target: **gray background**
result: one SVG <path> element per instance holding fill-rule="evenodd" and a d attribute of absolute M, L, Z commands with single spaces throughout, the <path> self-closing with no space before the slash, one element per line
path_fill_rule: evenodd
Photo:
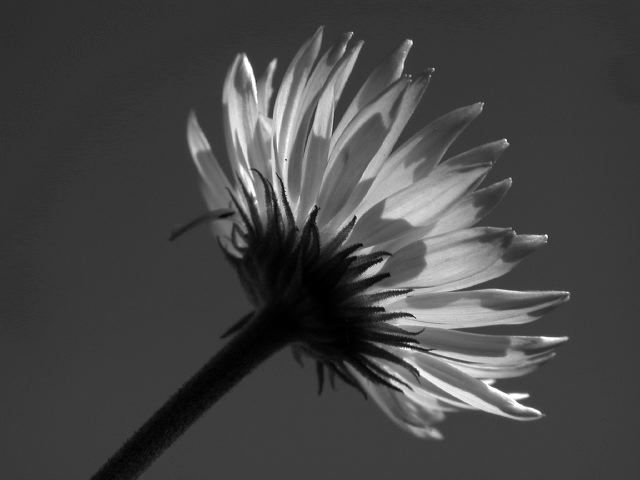
<path fill-rule="evenodd" d="M 528 377 L 508 383 L 508 389 L 532 392 L 531 402 L 549 415 L 537 423 L 519 423 L 480 413 L 453 415 L 443 426 L 445 442 L 422 442 L 397 429 L 371 404 L 346 387 L 318 399 L 312 369 L 300 370 L 285 351 L 277 355 L 230 393 L 147 472 L 148 479 L 269 478 L 494 478 L 637 478 L 640 470 L 637 362 L 638 296 L 637 134 L 640 117 L 638 10 L 629 2 L 361 2 L 106 2 L 89 6 L 65 2 L 4 4 L 1 29 L 0 152 L 2 160 L 0 350 L 0 477 L 8 479 L 86 479 L 143 420 L 222 345 L 218 334 L 249 309 L 244 294 L 213 239 L 203 230 L 170 245 L 166 239 L 170 227 L 203 211 L 184 136 L 187 111 L 195 106 L 218 154 L 223 154 L 220 98 L 223 76 L 236 51 L 246 51 L 259 72 L 273 55 L 280 57 L 280 76 L 299 44 L 324 23 L 329 41 L 348 29 L 367 42 L 350 86 L 352 92 L 382 56 L 406 36 L 416 41 L 406 69 L 416 73 L 432 65 L 438 70 L 409 131 L 451 109 L 480 100 L 488 102 L 484 113 L 455 146 L 454 151 L 506 136 L 512 144 L 489 179 L 514 178 L 514 187 L 488 224 L 515 227 L 522 233 L 550 233 L 550 245 L 494 285 L 507 288 L 572 290 L 573 302 L 535 324 L 511 329 L 520 333 L 571 335 L 571 341 L 550 365 Z"/>

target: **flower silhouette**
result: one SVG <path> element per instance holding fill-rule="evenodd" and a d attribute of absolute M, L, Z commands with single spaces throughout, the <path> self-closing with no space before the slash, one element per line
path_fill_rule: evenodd
<path fill-rule="evenodd" d="M 525 375 L 554 356 L 553 348 L 566 341 L 566 337 L 490 335 L 466 331 L 474 328 L 532 322 L 569 298 L 568 292 L 468 289 L 506 274 L 528 255 L 546 243 L 546 235 L 518 235 L 512 228 L 475 227 L 502 199 L 511 185 L 510 178 L 485 187 L 479 186 L 509 143 L 502 139 L 445 159 L 448 147 L 482 111 L 482 102 L 457 109 L 437 119 L 398 146 L 398 139 L 428 86 L 432 69 L 413 78 L 402 71 L 412 41 L 406 40 L 372 72 L 339 118 L 335 111 L 363 43 L 350 45 L 351 33 L 320 54 L 323 32 L 320 28 L 299 50 L 288 67 L 272 103 L 275 59 L 257 80 L 245 54 L 237 55 L 226 77 L 223 93 L 226 157 L 216 159 L 194 115 L 188 120 L 188 141 L 211 214 L 199 220 L 218 219 L 210 224 L 227 258 L 236 269 L 255 310 L 231 328 L 228 335 L 240 333 L 259 318 L 267 316 L 273 327 L 284 333 L 297 358 L 310 357 L 315 361 L 320 391 L 326 379 L 333 385 L 337 377 L 372 398 L 394 422 L 421 438 L 442 438 L 435 426 L 449 412 L 472 409 L 520 420 L 538 419 L 542 413 L 519 402 L 526 394 L 505 393 L 493 386 L 496 380 Z"/>

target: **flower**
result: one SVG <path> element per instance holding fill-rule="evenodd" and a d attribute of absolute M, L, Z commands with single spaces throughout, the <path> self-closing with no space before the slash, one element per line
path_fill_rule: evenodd
<path fill-rule="evenodd" d="M 338 120 L 335 109 L 362 47 L 361 41 L 350 46 L 351 32 L 321 54 L 322 27 L 303 45 L 287 68 L 271 109 L 275 59 L 257 80 L 245 54 L 237 55 L 225 79 L 223 99 L 227 160 L 216 159 L 193 113 L 188 120 L 188 142 L 200 177 L 205 199 L 213 214 L 202 219 L 225 217 L 211 224 L 226 257 L 234 265 L 256 311 L 237 323 L 228 333 L 236 333 L 265 309 L 290 331 L 294 355 L 315 358 L 320 391 L 326 374 L 333 385 L 336 376 L 372 398 L 394 422 L 419 437 L 442 438 L 435 426 L 449 411 L 480 410 L 519 420 L 539 419 L 541 412 L 520 403 L 526 394 L 504 393 L 493 386 L 496 380 L 525 375 L 554 356 L 553 348 L 568 338 L 479 334 L 465 329 L 532 322 L 569 298 L 568 292 L 467 289 L 506 274 L 528 255 L 546 243 L 545 235 L 518 235 L 513 229 L 474 226 L 500 202 L 512 184 L 510 178 L 482 188 L 480 184 L 509 143 L 500 139 L 444 160 L 448 147 L 482 111 L 482 103 L 459 108 L 433 121 L 398 147 L 397 141 L 428 85 L 432 69 L 414 78 L 401 72 L 412 42 L 406 39 L 370 75 Z"/>

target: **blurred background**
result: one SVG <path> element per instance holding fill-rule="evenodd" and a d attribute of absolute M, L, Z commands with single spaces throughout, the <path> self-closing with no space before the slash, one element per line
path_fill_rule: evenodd
<path fill-rule="evenodd" d="M 424 100 L 408 128 L 409 133 L 451 109 L 483 100 L 486 109 L 452 149 L 453 154 L 478 144 L 506 137 L 512 144 L 488 179 L 515 178 L 511 193 L 485 224 L 515 227 L 520 233 L 550 233 L 550 244 L 492 286 L 505 288 L 571 290 L 572 301 L 536 323 L 508 330 L 523 334 L 569 335 L 572 339 L 549 365 L 527 377 L 508 382 L 506 390 L 531 392 L 529 403 L 548 414 L 539 422 L 519 423 L 481 413 L 452 415 L 442 426 L 444 442 L 421 442 L 397 428 L 372 404 L 347 387 L 317 397 L 313 369 L 301 370 L 283 350 L 235 388 L 148 471 L 147 479 L 274 478 L 418 478 L 441 479 L 636 478 L 640 475 L 637 352 L 640 299 L 638 292 L 638 126 L 640 118 L 639 8 L 636 2 L 550 1 L 225 1 L 202 2 L 130 1 L 94 2 L 3 2 L 0 29 L 3 70 L 0 91 L 1 218 L 0 257 L 0 477 L 8 479 L 86 479 L 145 419 L 222 345 L 218 336 L 250 307 L 234 274 L 205 228 L 171 245 L 166 239 L 172 225 L 191 219 L 204 210 L 185 142 L 186 115 L 194 107 L 217 155 L 224 155 L 221 116 L 221 89 L 226 70 L 237 51 L 247 52 L 257 73 L 276 55 L 279 59 L 278 80 L 300 44 L 324 23 L 326 44 L 350 29 L 366 44 L 343 99 L 352 95 L 378 61 L 406 37 L 415 41 L 405 69 L 416 74 L 433 65 L 437 70 Z"/>

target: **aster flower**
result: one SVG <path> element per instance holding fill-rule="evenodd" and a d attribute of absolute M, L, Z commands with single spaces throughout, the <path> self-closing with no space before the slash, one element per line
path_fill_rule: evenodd
<path fill-rule="evenodd" d="M 434 426 L 448 410 L 477 409 L 520 420 L 539 418 L 539 411 L 517 403 L 524 395 L 504 393 L 490 385 L 494 380 L 525 375 L 553 356 L 553 348 L 567 338 L 490 335 L 466 332 L 459 329 L 531 322 L 569 298 L 566 292 L 520 292 L 494 289 L 464 290 L 507 273 L 528 255 L 546 243 L 546 235 L 519 235 L 509 228 L 473 227 L 501 200 L 511 185 L 510 178 L 481 189 L 479 185 L 509 143 L 501 139 L 444 160 L 448 148 L 465 127 L 482 112 L 483 103 L 460 108 L 435 120 L 398 147 L 398 138 L 428 86 L 431 70 L 414 78 L 401 72 L 412 41 L 404 41 L 371 74 L 341 117 L 334 122 L 336 106 L 363 42 L 347 47 L 351 34 L 347 34 L 320 56 L 322 28 L 300 48 L 286 71 L 271 111 L 270 106 L 275 59 L 257 81 L 246 54 L 238 54 L 228 73 L 223 94 L 228 163 L 216 160 L 193 114 L 188 122 L 188 139 L 210 210 L 235 212 L 213 227 L 229 260 L 236 268 L 257 312 L 278 305 L 295 331 L 294 349 L 315 359 L 321 385 L 326 371 L 369 394 L 396 423 L 421 437 L 441 438 Z"/>
<path fill-rule="evenodd" d="M 554 356 L 553 349 L 568 338 L 482 334 L 467 329 L 532 322 L 568 299 L 568 292 L 477 289 L 478 285 L 506 274 L 528 255 L 547 243 L 546 235 L 519 235 L 513 229 L 476 226 L 502 199 L 511 185 L 510 178 L 484 187 L 480 185 L 508 144 L 506 140 L 495 141 L 447 158 L 447 149 L 484 108 L 482 102 L 459 108 L 433 121 L 401 144 L 397 141 L 429 84 L 432 68 L 415 77 L 403 74 L 404 62 L 413 42 L 407 40 L 389 54 L 369 76 L 340 117 L 335 111 L 363 43 L 351 44 L 350 32 L 321 54 L 322 32 L 320 28 L 299 50 L 286 70 L 272 103 L 275 59 L 257 80 L 246 54 L 237 55 L 228 72 L 223 91 L 226 155 L 216 158 L 193 113 L 188 119 L 188 143 L 197 168 L 209 212 L 174 233 L 174 238 L 200 223 L 209 223 L 227 259 L 236 269 L 254 310 L 227 331 L 232 340 L 218 361 L 217 372 L 231 372 L 221 392 L 211 393 L 208 406 L 242 375 L 274 351 L 289 344 L 298 360 L 308 356 L 315 362 L 319 388 L 338 379 L 373 399 L 396 424 L 419 437 L 437 439 L 442 436 L 435 426 L 449 411 L 478 410 L 519 420 L 539 419 L 541 412 L 520 403 L 527 395 L 503 392 L 494 386 L 495 381 L 527 374 Z M 237 355 L 253 358 L 236 374 L 232 361 Z M 181 400 L 186 409 L 194 402 Z"/>

